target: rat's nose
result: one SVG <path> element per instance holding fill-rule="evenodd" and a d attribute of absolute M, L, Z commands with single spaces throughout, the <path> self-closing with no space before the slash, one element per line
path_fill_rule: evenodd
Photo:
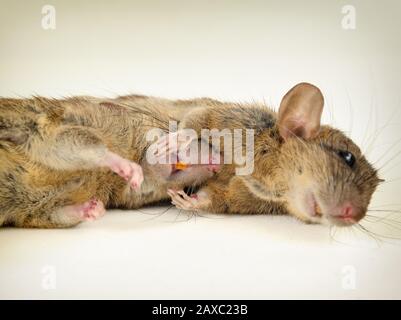
<path fill-rule="evenodd" d="M 347 201 L 340 208 L 339 213 L 336 217 L 344 222 L 349 223 L 354 223 L 358 221 L 363 217 L 363 213 L 362 211 L 357 209 L 351 202 Z"/>
<path fill-rule="evenodd" d="M 354 207 L 350 204 L 348 203 L 344 205 L 341 211 L 341 213 L 340 217 L 345 219 L 349 218 L 353 218 L 354 214 Z"/>

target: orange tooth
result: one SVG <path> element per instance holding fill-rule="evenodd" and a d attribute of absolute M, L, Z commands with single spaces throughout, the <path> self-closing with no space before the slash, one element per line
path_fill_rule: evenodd
<path fill-rule="evenodd" d="M 320 206 L 317 204 L 316 204 L 315 208 L 315 212 L 320 215 L 322 214 Z"/>
<path fill-rule="evenodd" d="M 186 164 L 182 162 L 178 162 L 175 166 L 176 169 L 179 170 L 186 170 L 184 169 L 188 168 L 188 164 Z"/>

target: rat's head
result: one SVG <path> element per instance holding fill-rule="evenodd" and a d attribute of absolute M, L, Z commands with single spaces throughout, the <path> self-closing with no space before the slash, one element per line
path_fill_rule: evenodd
<path fill-rule="evenodd" d="M 292 88 L 283 98 L 280 106 L 277 126 L 281 141 L 277 153 L 276 174 L 284 187 L 281 199 L 285 201 L 285 205 L 289 213 L 307 222 L 328 223 L 342 226 L 351 225 L 361 220 L 365 215 L 372 195 L 380 181 L 375 170 L 362 154 L 358 146 L 340 131 L 320 124 L 324 101 L 323 97 L 319 89 L 312 85 L 305 83 L 301 83 Z"/>
<path fill-rule="evenodd" d="M 290 138 L 282 144 L 280 156 L 280 171 L 287 182 L 287 190 L 284 195 L 290 213 L 305 221 L 321 223 L 327 222 L 341 226 L 351 225 L 358 222 L 365 216 L 371 197 L 379 182 L 376 171 L 368 162 L 356 145 L 340 131 L 329 127 L 322 127 L 319 133 L 315 136 L 305 139 Z"/>

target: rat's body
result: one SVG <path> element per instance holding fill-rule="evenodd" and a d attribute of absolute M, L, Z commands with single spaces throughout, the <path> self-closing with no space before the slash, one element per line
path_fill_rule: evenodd
<path fill-rule="evenodd" d="M 8 225 L 20 227 L 42 227 L 47 228 L 72 226 L 82 221 L 93 219 L 103 214 L 105 208 L 136 208 L 168 198 L 167 187 L 181 188 L 199 184 L 211 175 L 209 171 L 203 167 L 194 168 L 193 173 L 175 178 L 170 165 L 148 166 L 144 160 L 145 152 L 149 144 L 144 137 L 149 128 L 167 127 L 169 119 L 177 119 L 191 109 L 191 102 L 186 103 L 139 96 L 126 96 L 111 100 L 88 97 L 81 97 L 59 100 L 41 98 L 23 99 L 0 99 L 0 225 Z"/>
<path fill-rule="evenodd" d="M 128 96 L 110 100 L 80 97 L 63 100 L 32 99 L 22 100 L 0 99 L 0 223 L 23 227 L 67 227 L 103 214 L 105 208 L 135 208 L 171 197 L 177 207 L 188 210 L 204 210 L 219 213 L 261 214 L 270 213 L 288 213 L 308 222 L 329 222 L 341 225 L 347 225 L 357 222 L 364 216 L 372 194 L 379 182 L 376 172 L 363 156 L 357 146 L 337 129 L 319 125 L 323 104 L 323 96 L 315 86 L 302 83 L 291 89 L 283 99 L 278 114 L 263 106 L 224 103 L 209 99 L 173 101 L 137 96 Z M 169 165 L 148 165 L 144 156 L 150 144 L 144 137 L 151 128 L 166 128 L 169 120 L 178 120 L 180 129 L 191 128 L 199 134 L 202 129 L 241 129 L 250 128 L 255 130 L 255 171 L 249 176 L 236 176 L 236 164 L 222 164 L 217 174 L 207 166 L 193 166 L 177 175 Z M 199 192 L 191 197 L 183 193 L 183 187 L 201 185 Z M 142 185 L 142 168 L 145 179 Z M 172 151 L 166 147 L 167 155 Z M 129 181 L 128 185 L 121 177 Z"/>

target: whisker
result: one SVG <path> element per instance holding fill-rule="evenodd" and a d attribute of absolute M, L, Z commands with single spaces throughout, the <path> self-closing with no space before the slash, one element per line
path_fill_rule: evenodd
<path fill-rule="evenodd" d="M 389 215 L 382 217 L 384 216 L 365 215 L 367 216 L 363 219 L 369 222 L 374 223 L 384 221 L 384 220 L 389 221 L 395 224 L 400 224 L 401 226 L 401 221 L 393 219 L 391 219 L 388 217 L 392 215 L 390 213 Z"/>
<path fill-rule="evenodd" d="M 357 223 L 358 227 L 365 231 L 368 234 L 373 237 L 377 240 L 379 240 L 382 242 L 384 242 L 384 240 L 380 238 L 390 239 L 395 240 L 401 240 L 401 237 L 395 237 L 387 235 L 379 234 L 370 230 L 369 230 L 365 227 L 360 224 L 362 223 Z"/>
<path fill-rule="evenodd" d="M 355 226 L 355 227 L 360 229 L 360 230 L 365 232 L 365 234 L 366 234 L 371 237 L 371 238 L 375 240 L 375 241 L 378 245 L 380 244 L 382 240 L 379 238 L 377 236 L 374 232 L 371 232 L 371 231 L 367 229 L 359 223 L 358 222 Z"/>
<path fill-rule="evenodd" d="M 386 204 L 374 206 L 369 207 L 369 209 L 382 208 L 382 207 L 397 206 L 401 206 L 401 204 L 395 203 L 391 203 L 393 204 Z"/>
<path fill-rule="evenodd" d="M 159 218 L 165 214 L 170 210 L 175 207 L 171 205 L 160 213 L 154 214 L 142 211 L 143 210 L 137 209 L 135 209 L 144 214 L 156 215 L 155 216 L 155 217 L 150 218 L 145 221 L 149 221 L 154 220 L 158 218 Z"/>
<path fill-rule="evenodd" d="M 395 119 L 399 110 L 398 108 L 394 108 L 393 112 L 392 113 L 386 121 L 386 122 L 383 126 L 378 129 L 376 129 L 374 133 L 370 136 L 373 136 L 373 138 L 370 142 L 367 148 L 364 153 L 369 155 L 372 150 L 372 147 L 377 140 L 380 135 L 382 134 L 383 130 L 389 126 L 392 119 Z M 377 119 L 377 115 L 375 118 Z M 376 110 L 377 112 L 377 107 Z"/>
<path fill-rule="evenodd" d="M 391 210 L 383 209 L 384 210 L 376 209 L 377 210 L 371 209 L 366 210 L 369 212 L 380 212 L 395 213 L 401 213 L 401 210 L 397 210 L 389 209 Z"/>

